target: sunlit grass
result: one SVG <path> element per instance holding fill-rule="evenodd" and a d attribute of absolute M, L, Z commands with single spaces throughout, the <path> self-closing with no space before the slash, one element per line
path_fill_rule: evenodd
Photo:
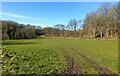
<path fill-rule="evenodd" d="M 41 68 L 37 69 L 36 68 L 36 73 L 51 73 L 56 71 L 56 67 L 57 69 L 57 71 L 61 69 L 63 69 L 67 68 L 67 67 L 66 63 L 64 59 L 64 55 L 60 48 L 64 48 L 63 52 L 64 51 L 65 51 L 72 57 L 82 66 L 81 69 L 86 71 L 92 74 L 97 72 L 91 67 L 87 65 L 89 65 L 90 64 L 83 65 L 83 64 L 88 62 L 86 61 L 80 57 L 79 53 L 81 53 L 94 60 L 102 66 L 106 67 L 113 72 L 117 73 L 118 71 L 118 41 L 116 40 L 86 40 L 76 39 L 58 38 L 35 38 L 37 39 L 20 40 L 9 40 L 3 41 L 3 46 L 6 46 L 6 48 L 14 52 L 17 52 L 18 55 L 30 56 L 28 55 L 32 53 L 30 52 L 35 52 L 36 56 L 35 58 L 36 60 L 38 59 L 37 63 L 40 63 L 32 67 L 34 68 L 38 66 L 39 65 L 45 64 L 47 66 L 42 69 Z M 54 65 L 50 64 L 49 63 L 49 62 L 54 63 Z M 30 55 L 32 59 L 33 56 L 34 55 Z M 31 60 L 31 63 L 35 62 Z M 52 61 L 47 61 L 50 59 Z M 23 50 L 24 52 L 24 53 L 22 52 Z M 73 49 L 75 50 L 70 50 Z M 46 51 L 47 50 L 49 51 Z M 81 62 L 83 63 L 80 63 Z M 92 70 L 89 70 L 90 69 Z M 88 70 L 90 71 L 87 71 Z"/>

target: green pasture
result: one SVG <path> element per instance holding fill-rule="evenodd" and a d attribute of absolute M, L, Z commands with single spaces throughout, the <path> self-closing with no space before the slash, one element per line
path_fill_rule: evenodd
<path fill-rule="evenodd" d="M 3 68 L 3 73 L 9 73 L 30 74 L 53 74 L 58 73 L 60 74 L 64 72 L 69 66 L 69 63 L 65 58 L 66 53 L 68 56 L 73 58 L 76 63 L 78 63 L 79 66 L 83 73 L 92 74 L 98 74 L 98 73 L 92 65 L 93 64 L 90 64 L 88 60 L 81 56 L 81 54 L 86 56 L 87 58 L 91 59 L 101 66 L 106 68 L 113 72 L 113 73 L 117 73 L 118 71 L 118 41 L 116 40 L 93 40 L 77 39 L 59 38 L 36 38 L 34 39 L 13 40 L 4 40 L 2 44 L 4 49 L 2 50 L 4 55 L 1 56 L 3 57 L 2 59 L 4 63 Z"/>

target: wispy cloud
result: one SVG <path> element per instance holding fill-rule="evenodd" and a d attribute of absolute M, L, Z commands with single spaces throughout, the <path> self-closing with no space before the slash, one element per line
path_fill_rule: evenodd
<path fill-rule="evenodd" d="M 50 21 L 48 19 L 44 18 L 35 18 L 27 16 L 20 15 L 11 13 L 1 12 L 0 13 L 1 14 L 7 16 L 11 16 L 12 17 L 24 19 L 33 20 L 38 21 L 36 20 L 48 21 Z"/>
<path fill-rule="evenodd" d="M 15 14 L 2 12 L 1 14 L 7 16 L 16 17 L 17 18 L 28 19 L 32 19 L 32 18 L 25 16 Z"/>

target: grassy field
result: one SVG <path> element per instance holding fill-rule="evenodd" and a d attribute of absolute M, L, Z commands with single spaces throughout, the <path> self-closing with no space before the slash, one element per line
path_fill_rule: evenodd
<path fill-rule="evenodd" d="M 107 73 L 105 74 L 117 73 L 118 71 L 118 41 L 116 40 L 88 40 L 76 39 L 58 38 L 35 38 L 37 39 L 18 40 L 7 40 L 3 41 L 3 47 L 5 47 L 5 49 L 3 49 L 3 53 L 2 57 L 3 63 L 3 73 L 10 73 L 29 74 L 52 74 L 56 73 L 63 74 L 63 73 L 68 74 L 66 73 L 73 74 L 77 73 L 88 74 L 96 74 L 100 73 L 102 74 Z"/>

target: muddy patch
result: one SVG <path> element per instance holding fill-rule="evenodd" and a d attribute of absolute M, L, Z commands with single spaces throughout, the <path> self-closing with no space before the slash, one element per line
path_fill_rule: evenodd
<path fill-rule="evenodd" d="M 80 53 L 78 54 L 83 57 L 88 63 L 89 61 L 90 67 L 91 65 L 94 69 L 95 68 L 96 71 L 101 74 L 112 74 L 112 73 L 108 68 L 101 66 L 96 62 L 92 59 Z"/>
<path fill-rule="evenodd" d="M 67 74 L 82 74 L 82 72 L 79 67 L 79 64 L 76 63 L 74 59 L 67 55 L 65 55 L 66 60 L 69 64 L 69 65 L 68 69 L 64 72 Z"/>
<path fill-rule="evenodd" d="M 112 74 L 115 74 L 106 67 L 104 67 L 102 66 L 93 59 L 79 52 L 75 51 L 76 50 L 78 49 L 71 48 L 71 50 L 72 50 L 79 54 L 79 56 L 85 60 L 86 62 L 86 64 L 87 62 L 89 66 L 92 66 L 90 67 L 95 69 L 94 70 L 98 73 L 96 74 L 100 74 L 102 76 L 106 76 L 111 75 L 116 76 L 116 74 L 114 75 Z M 82 69 L 79 68 L 83 66 L 79 66 L 81 65 L 73 58 L 75 57 L 70 56 L 66 50 L 66 49 L 63 48 L 63 47 L 59 49 L 63 52 L 66 62 L 67 60 L 68 63 L 69 68 L 68 66 L 67 70 L 64 71 L 63 74 L 84 74 L 82 75 L 86 74 L 85 71 L 84 73 Z"/>
<path fill-rule="evenodd" d="M 60 49 L 65 51 L 61 51 L 65 53 L 64 54 L 65 59 L 68 63 L 68 68 L 62 73 L 65 74 L 83 74 L 83 73 L 80 69 L 80 67 L 78 63 L 73 59 L 75 58 L 73 58 L 66 53 L 64 48 L 62 48 Z"/>

